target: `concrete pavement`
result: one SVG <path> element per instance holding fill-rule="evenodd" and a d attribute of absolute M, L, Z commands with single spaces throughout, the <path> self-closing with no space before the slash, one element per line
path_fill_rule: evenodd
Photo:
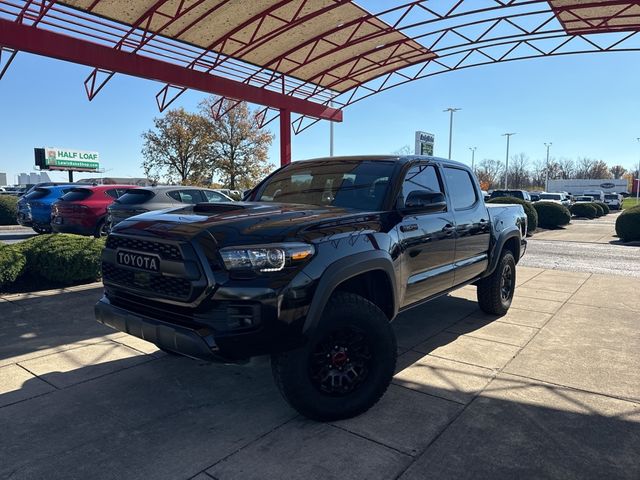
<path fill-rule="evenodd" d="M 9 226 L 0 226 L 0 243 L 5 243 L 10 244 L 19 242 L 35 236 L 36 234 L 32 228 L 23 227 L 18 225 L 11 225 Z"/>
<path fill-rule="evenodd" d="M 398 372 L 388 392 L 376 407 L 359 418 L 323 425 L 302 419 L 284 403 L 272 382 L 268 361 L 262 357 L 245 366 L 214 365 L 159 353 L 153 345 L 103 327 L 94 321 L 91 307 L 100 295 L 99 287 L 78 287 L 57 293 L 4 297 L 0 302 L 0 477 L 22 479 L 254 479 L 523 478 L 640 478 L 640 330 L 637 279 L 520 267 L 514 307 L 500 319 L 480 313 L 472 286 L 404 314 L 394 321 L 400 350 Z"/>

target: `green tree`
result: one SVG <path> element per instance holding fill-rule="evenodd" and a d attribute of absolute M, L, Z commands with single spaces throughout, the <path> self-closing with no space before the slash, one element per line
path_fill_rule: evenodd
<path fill-rule="evenodd" d="M 154 118 L 155 130 L 149 130 L 142 134 L 144 141 L 142 152 L 144 159 L 142 166 L 147 176 L 157 181 L 163 179 L 169 182 L 178 182 L 182 184 L 205 183 L 211 183 L 210 167 L 208 163 L 212 140 L 208 120 L 200 115 L 187 112 L 182 108 L 169 110 L 163 117 Z"/>
<path fill-rule="evenodd" d="M 211 173 L 219 177 L 224 186 L 231 189 L 242 189 L 252 187 L 271 171 L 272 165 L 268 163 L 268 149 L 273 140 L 273 134 L 259 127 L 259 119 L 256 112 L 252 111 L 245 102 L 241 102 L 234 107 L 235 101 L 225 99 L 221 109 L 228 112 L 219 118 L 215 118 L 212 111 L 217 110 L 216 97 L 208 97 L 200 103 L 201 114 L 207 119 L 209 134 L 212 140 L 209 154 L 208 165 Z"/>

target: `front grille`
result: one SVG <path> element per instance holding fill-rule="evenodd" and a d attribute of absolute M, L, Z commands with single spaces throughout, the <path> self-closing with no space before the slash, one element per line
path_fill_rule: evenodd
<path fill-rule="evenodd" d="M 114 249 L 121 248 L 144 252 L 158 254 L 162 259 L 177 261 L 181 261 L 183 258 L 179 248 L 174 245 L 151 241 L 137 239 L 133 238 L 110 235 L 107 240 L 106 247 L 110 249 Z"/>
<path fill-rule="evenodd" d="M 102 262 L 102 274 L 104 279 L 108 282 L 127 287 L 148 291 L 168 297 L 183 300 L 188 300 L 191 292 L 191 285 L 188 280 L 181 278 L 171 277 L 145 272 L 137 272 L 119 267 L 109 263 Z"/>

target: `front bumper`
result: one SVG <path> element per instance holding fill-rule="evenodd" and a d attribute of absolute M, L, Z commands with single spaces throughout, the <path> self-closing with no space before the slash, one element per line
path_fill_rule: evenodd
<path fill-rule="evenodd" d="M 194 358 L 223 363 L 237 363 L 237 360 L 226 358 L 220 354 L 219 350 L 210 331 L 204 328 L 196 330 L 190 328 L 168 323 L 152 318 L 130 312 L 111 304 L 107 298 L 103 297 L 95 306 L 95 313 L 97 321 L 116 330 L 121 331 L 152 343 L 162 348 L 173 351 Z"/>

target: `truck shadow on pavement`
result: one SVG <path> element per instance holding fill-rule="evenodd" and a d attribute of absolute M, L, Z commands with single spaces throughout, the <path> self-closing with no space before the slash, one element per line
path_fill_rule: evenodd
<path fill-rule="evenodd" d="M 48 479 L 67 478 L 188 479 L 206 470 L 213 478 L 263 479 L 392 478 L 501 478 L 640 478 L 640 404 L 449 361 L 437 363 L 420 361 L 431 351 L 458 338 L 458 333 L 438 334 L 478 311 L 476 302 L 465 298 L 446 296 L 400 315 L 394 323 L 400 353 L 398 375 L 381 401 L 365 415 L 332 424 L 320 424 L 300 418 L 281 398 L 272 380 L 268 358 L 261 357 L 244 366 L 218 365 L 157 352 L 143 355 L 144 347 L 130 337 L 103 338 L 112 331 L 94 322 L 92 307 L 100 293 L 98 289 L 78 295 L 68 293 L 46 301 L 25 301 L 22 310 L 40 315 L 29 328 L 19 325 L 33 317 L 25 314 L 15 320 L 17 331 L 3 327 L 0 343 L 5 372 L 21 378 L 16 389 L 0 395 L 0 478 Z M 76 347 L 23 360 L 13 357 L 73 342 Z M 22 339 L 25 331 L 37 332 L 39 337 Z"/>

